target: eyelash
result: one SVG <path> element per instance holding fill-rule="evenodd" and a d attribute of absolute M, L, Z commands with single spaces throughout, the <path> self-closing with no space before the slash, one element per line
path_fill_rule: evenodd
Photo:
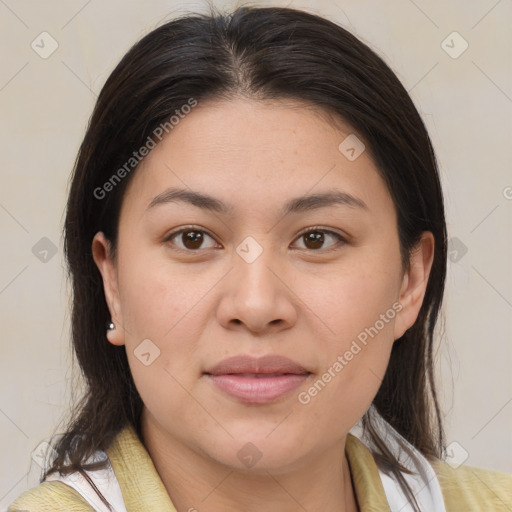
<path fill-rule="evenodd" d="M 318 232 L 329 235 L 333 235 L 334 237 L 338 238 L 338 242 L 334 244 L 329 249 L 311 249 L 305 248 L 300 250 L 309 250 L 307 251 L 326 253 L 338 249 L 339 244 L 345 245 L 347 242 L 346 238 L 334 231 L 317 226 L 313 226 L 307 228 L 298 234 L 295 240 L 298 240 L 305 235 L 309 233 L 318 233 Z M 173 238 L 188 231 L 192 231 L 208 235 L 211 239 L 216 240 L 209 232 L 192 225 L 190 225 L 175 231 L 169 234 L 164 238 L 164 242 L 172 242 Z M 191 254 L 192 253 L 198 253 L 204 249 L 184 249 L 180 247 L 175 247 L 175 250 Z"/>

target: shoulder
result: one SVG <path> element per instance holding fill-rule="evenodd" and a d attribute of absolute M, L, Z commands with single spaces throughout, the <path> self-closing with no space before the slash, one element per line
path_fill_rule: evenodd
<path fill-rule="evenodd" d="M 438 477 L 445 502 L 447 512 L 455 512 L 461 510 L 470 510 L 476 512 L 482 511 L 505 512 L 512 510 L 512 475 L 500 472 L 464 465 L 454 468 L 446 462 L 439 460 L 431 463 Z"/>
<path fill-rule="evenodd" d="M 94 510 L 84 499 L 79 493 L 69 486 L 59 481 L 44 482 L 35 487 L 24 492 L 9 506 L 6 512 L 94 512 Z"/>

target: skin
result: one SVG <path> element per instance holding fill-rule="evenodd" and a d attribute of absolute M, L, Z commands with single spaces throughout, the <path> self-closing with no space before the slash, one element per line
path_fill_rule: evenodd
<path fill-rule="evenodd" d="M 142 162 L 126 190 L 121 209 L 117 255 L 114 260 L 104 234 L 97 232 L 92 244 L 93 256 L 103 278 L 106 298 L 116 329 L 107 333 L 110 344 L 125 345 L 134 381 L 145 405 L 141 421 L 144 443 L 177 510 L 295 511 L 299 509 L 352 512 L 358 510 L 344 449 L 346 436 L 371 404 L 385 372 L 394 341 L 413 325 L 421 306 L 433 258 L 433 236 L 426 232 L 411 256 L 410 271 L 402 269 L 394 203 L 367 150 L 351 162 L 337 148 L 344 138 L 355 131 L 345 124 L 334 124 L 305 104 L 235 99 L 198 104 Z M 245 404 L 223 393 L 202 374 L 229 355 L 253 355 L 278 354 L 291 358 L 312 372 L 305 384 L 270 404 Z M 403 308 L 308 404 L 299 403 L 297 393 L 308 390 L 365 329 L 373 325 L 396 302 Z M 368 206 L 333 205 L 283 216 L 279 212 L 286 200 L 307 194 L 327 192 L 337 189 L 352 195 Z M 152 200 L 171 186 L 203 192 L 233 206 L 230 216 L 205 210 L 184 202 L 170 202 L 147 209 Z M 169 233 L 191 225 L 206 232 L 202 246 L 185 245 L 180 234 L 169 240 Z M 148 367 L 133 354 L 143 339 L 150 339 L 161 353 Z M 249 264 L 235 250 L 247 236 L 253 237 L 264 251 Z M 253 467 L 247 468 L 236 455 L 250 441 L 263 455 Z M 307 228 L 316 233 L 320 228 L 342 235 L 346 242 L 324 232 L 324 244 L 314 245 L 302 236 Z"/>

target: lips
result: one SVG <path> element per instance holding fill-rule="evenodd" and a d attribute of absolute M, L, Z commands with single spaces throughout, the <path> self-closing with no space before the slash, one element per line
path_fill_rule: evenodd
<path fill-rule="evenodd" d="M 286 357 L 275 355 L 269 355 L 258 358 L 242 355 L 228 358 L 222 361 L 205 372 L 205 376 L 222 392 L 242 402 L 252 404 L 263 404 L 273 402 L 287 394 L 300 385 L 312 374 L 299 364 Z"/>
<path fill-rule="evenodd" d="M 231 374 L 273 375 L 294 374 L 299 375 L 309 373 L 305 368 L 286 357 L 275 355 L 269 355 L 258 358 L 243 355 L 228 358 L 220 362 L 205 373 L 213 375 Z"/>

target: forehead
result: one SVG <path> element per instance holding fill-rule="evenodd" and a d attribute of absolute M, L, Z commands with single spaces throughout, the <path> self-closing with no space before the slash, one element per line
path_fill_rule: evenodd
<path fill-rule="evenodd" d="M 199 103 L 191 112 L 183 117 L 141 163 L 127 190 L 125 201 L 140 203 L 140 207 L 146 208 L 156 195 L 171 187 L 178 186 L 218 197 L 229 206 L 268 208 L 274 203 L 280 207 L 286 198 L 338 188 L 370 205 L 381 202 L 389 208 L 390 196 L 367 150 L 362 152 L 354 159 L 347 157 L 345 140 L 351 143 L 359 153 L 365 144 L 348 124 L 311 105 L 294 101 L 259 101 L 237 99 Z"/>

